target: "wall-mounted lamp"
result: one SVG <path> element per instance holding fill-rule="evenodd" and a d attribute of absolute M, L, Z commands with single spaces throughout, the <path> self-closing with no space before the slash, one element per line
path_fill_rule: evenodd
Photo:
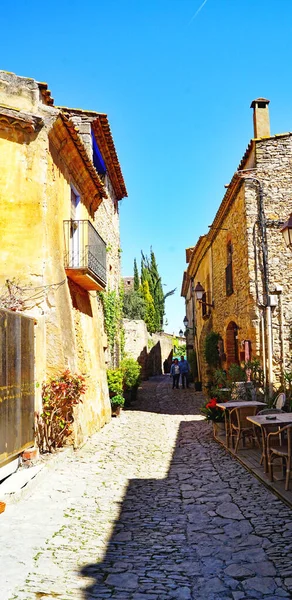
<path fill-rule="evenodd" d="M 204 305 L 209 307 L 214 308 L 214 303 L 207 303 L 204 299 L 203 301 L 203 297 L 205 293 L 205 291 L 202 285 L 201 285 L 199 281 L 194 289 L 194 290 L 196 297 L 197 300 Z"/>
<path fill-rule="evenodd" d="M 292 250 L 292 214 L 291 212 L 289 219 L 286 221 L 281 229 L 281 231 L 283 235 L 286 246 Z"/>
<path fill-rule="evenodd" d="M 183 337 L 184 333 L 183 335 L 183 332 L 181 328 L 179 332 L 179 337 Z"/>

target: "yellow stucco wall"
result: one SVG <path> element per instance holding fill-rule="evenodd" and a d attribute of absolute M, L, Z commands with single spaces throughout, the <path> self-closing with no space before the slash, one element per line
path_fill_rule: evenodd
<path fill-rule="evenodd" d="M 87 379 L 88 390 L 83 403 L 77 410 L 75 426 L 76 442 L 80 442 L 110 419 L 110 405 L 107 386 L 103 346 L 104 335 L 103 324 L 95 292 L 86 293 L 87 311 L 74 309 L 64 267 L 64 244 L 63 221 L 70 218 L 70 184 L 77 185 L 47 137 L 58 112 L 50 107 L 38 105 L 38 113 L 44 118 L 44 124 L 39 133 L 25 133 L 4 123 L 0 123 L 0 214 L 1 258 L 0 285 L 4 284 L 6 279 L 16 280 L 21 287 L 32 288 L 23 294 L 28 300 L 26 304 L 26 313 L 36 318 L 36 380 L 40 383 L 50 376 L 68 368 L 72 371 L 84 374 Z M 15 95 L 12 88 L 0 88 L 0 103 L 27 111 L 36 111 L 37 91 L 26 94 L 24 82 Z M 86 199 L 83 193 L 80 219 L 90 219 L 86 205 Z M 47 288 L 41 287 L 64 282 L 60 287 Z M 39 390 L 36 407 L 40 405 Z"/>

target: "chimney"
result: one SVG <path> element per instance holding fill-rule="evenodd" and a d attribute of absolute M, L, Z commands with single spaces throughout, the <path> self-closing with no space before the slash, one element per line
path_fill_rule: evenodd
<path fill-rule="evenodd" d="M 258 98 L 251 103 L 251 108 L 253 108 L 254 138 L 270 137 L 270 127 L 269 112 L 268 105 L 270 101 L 264 98 Z"/>

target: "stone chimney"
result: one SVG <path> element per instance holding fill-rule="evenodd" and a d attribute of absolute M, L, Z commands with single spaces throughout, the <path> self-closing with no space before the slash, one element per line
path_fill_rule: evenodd
<path fill-rule="evenodd" d="M 269 137 L 271 136 L 270 129 L 269 110 L 268 106 L 270 101 L 264 98 L 258 98 L 251 103 L 251 108 L 253 108 L 254 138 Z"/>

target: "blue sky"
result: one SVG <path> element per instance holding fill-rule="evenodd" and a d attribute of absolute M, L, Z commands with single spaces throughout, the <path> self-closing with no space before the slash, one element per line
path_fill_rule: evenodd
<path fill-rule="evenodd" d="M 224 193 L 224 184 L 230 181 L 252 135 L 252 118 L 251 101 L 260 96 L 269 98 L 272 134 L 292 130 L 292 0 L 155 0 L 101 0 L 78 2 L 74 0 L 44 3 L 29 0 L 25 3 L 15 0 L 12 10 L 8 2 L 1 7 L 0 68 L 47 82 L 58 105 L 86 108 L 108 113 L 129 196 L 120 204 L 123 275 L 132 275 L 134 256 L 139 262 L 141 249 L 147 254 L 153 246 L 166 292 L 176 287 L 176 294 L 166 301 L 167 331 L 176 332 L 183 326 L 184 303 L 180 296 L 182 276 L 185 267 L 185 248 L 194 245 L 198 237 L 207 231 Z"/>

